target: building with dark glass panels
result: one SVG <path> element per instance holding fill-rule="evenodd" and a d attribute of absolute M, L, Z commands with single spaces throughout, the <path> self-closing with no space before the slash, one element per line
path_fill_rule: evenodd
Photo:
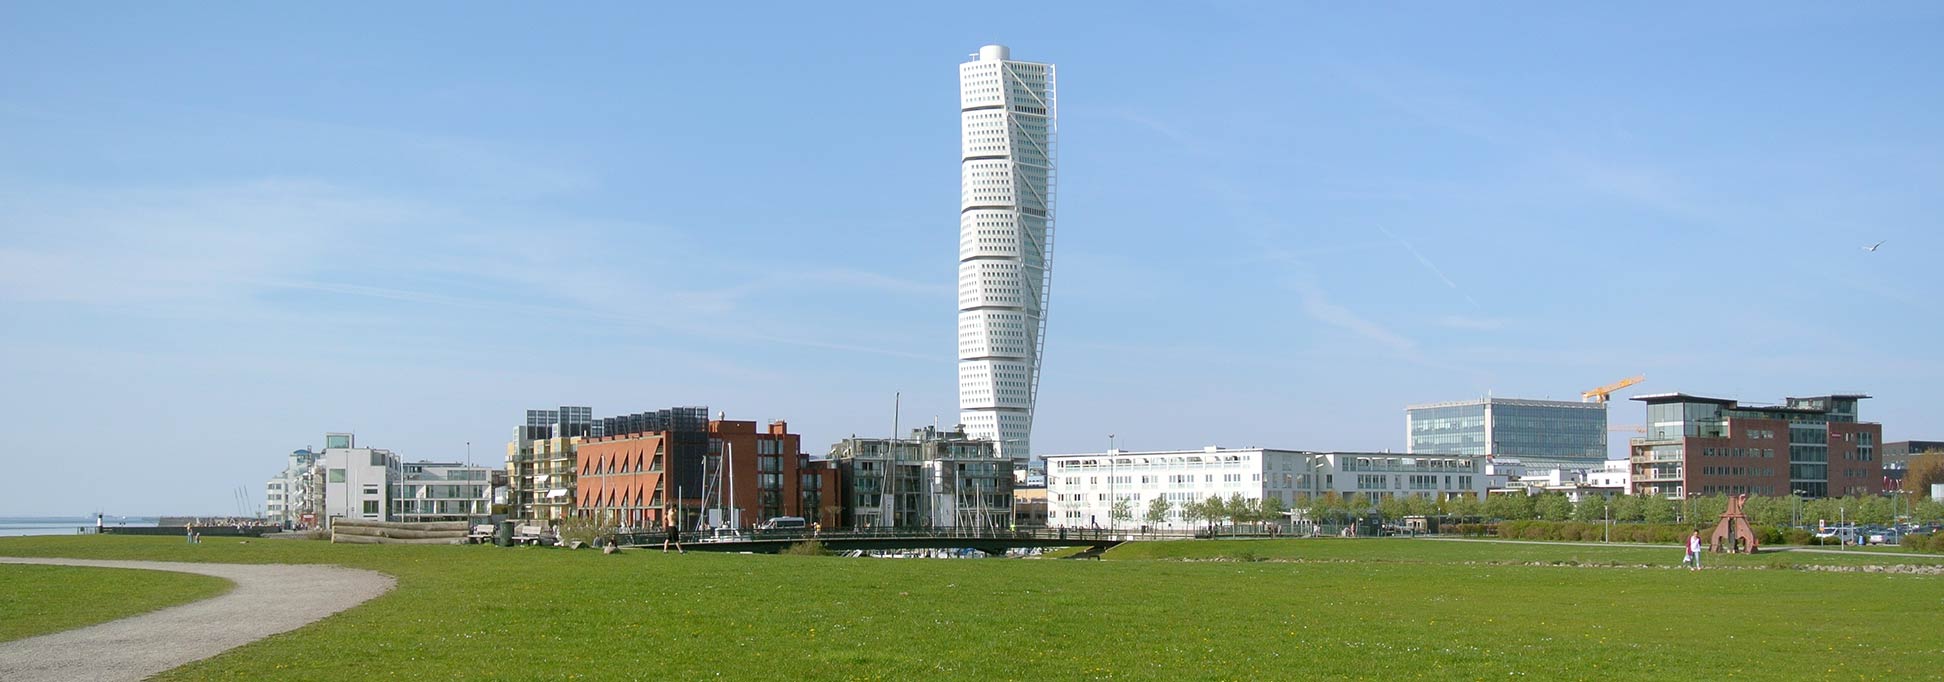
<path fill-rule="evenodd" d="M 1908 468 L 1910 459 L 1915 456 L 1930 453 L 1944 453 L 1944 442 L 1911 440 L 1883 443 L 1881 450 L 1884 472 L 1887 479 L 1900 485 Z"/>
<path fill-rule="evenodd" d="M 1873 494 L 1883 491 L 1883 464 L 1877 452 L 1882 430 L 1881 424 L 1857 421 L 1858 402 L 1870 396 L 1847 394 L 1788 399 L 1780 406 L 1743 405 L 1734 400 L 1671 393 L 1634 397 L 1647 405 L 1647 436 L 1630 440 L 1633 494 L 1657 494 L 1673 498 L 1721 493 L 1818 497 Z"/>
<path fill-rule="evenodd" d="M 1475 400 L 1433 403 L 1407 407 L 1407 454 L 1489 455 L 1518 458 L 1529 470 L 1560 468 L 1591 469 L 1600 467 L 1607 457 L 1607 417 L 1606 404 L 1505 398 L 1484 398 Z"/>

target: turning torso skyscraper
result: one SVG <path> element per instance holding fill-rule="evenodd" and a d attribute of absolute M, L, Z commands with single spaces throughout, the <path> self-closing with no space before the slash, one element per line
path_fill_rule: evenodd
<path fill-rule="evenodd" d="M 1056 117 L 1054 65 L 1012 61 L 1007 47 L 988 44 L 960 68 L 962 123 L 962 193 L 959 268 L 958 362 L 961 420 L 970 435 L 999 441 L 1001 453 L 1020 461 L 1028 457 L 1045 327 L 1054 219 Z"/>

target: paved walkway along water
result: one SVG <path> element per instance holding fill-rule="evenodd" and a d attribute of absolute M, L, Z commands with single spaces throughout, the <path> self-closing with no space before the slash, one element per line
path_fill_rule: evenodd
<path fill-rule="evenodd" d="M 138 680 L 282 632 L 292 630 L 386 593 L 396 584 L 392 577 L 371 571 L 330 566 L 275 564 L 261 565 L 0 557 L 0 563 L 37 564 L 174 571 L 214 576 L 232 581 L 237 587 L 220 596 L 92 626 L 0 644 L 0 679 L 9 682 Z"/>

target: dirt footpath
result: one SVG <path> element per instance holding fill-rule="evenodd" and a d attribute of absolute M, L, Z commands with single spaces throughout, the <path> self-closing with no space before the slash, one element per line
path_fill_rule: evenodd
<path fill-rule="evenodd" d="M 0 679 L 9 682 L 68 681 L 72 680 L 135 681 L 281 632 L 290 631 L 383 594 L 395 586 L 394 578 L 377 572 L 329 566 L 274 564 L 261 565 L 0 557 L 0 563 L 36 564 L 173 571 L 214 576 L 232 581 L 237 587 L 224 595 L 92 626 L 0 644 Z"/>

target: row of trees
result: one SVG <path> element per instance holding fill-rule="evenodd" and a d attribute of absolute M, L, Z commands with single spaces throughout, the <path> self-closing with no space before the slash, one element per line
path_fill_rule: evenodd
<path fill-rule="evenodd" d="M 1287 508 L 1279 497 L 1246 498 L 1238 493 L 1224 499 L 1218 496 L 1211 496 L 1205 500 L 1174 503 L 1164 497 L 1154 497 L 1143 511 L 1142 520 L 1150 526 L 1159 526 L 1169 522 L 1172 514 L 1178 510 L 1182 519 L 1191 525 L 1204 524 L 1212 527 L 1218 524 L 1252 524 L 1282 520 Z M 1109 511 L 1110 518 L 1117 524 L 1132 521 L 1134 510 L 1131 501 L 1124 498 L 1115 501 Z"/>
<path fill-rule="evenodd" d="M 1654 523 L 1703 522 L 1718 518 L 1728 505 L 1728 496 L 1719 494 L 1678 500 L 1652 495 L 1586 496 L 1577 505 L 1561 492 L 1536 495 L 1493 495 L 1482 501 L 1467 495 L 1439 501 L 1416 496 L 1386 498 L 1373 504 L 1361 495 L 1338 496 L 1330 493 L 1310 500 L 1302 506 L 1310 519 L 1329 523 L 1376 515 L 1390 520 L 1408 516 L 1441 516 L 1461 519 L 1532 520 L 1595 522 L 1605 520 Z M 1757 525 L 1781 526 L 1814 524 L 1819 519 L 1833 523 L 1842 520 L 1869 525 L 1889 524 L 1895 518 L 1907 517 L 1920 522 L 1944 521 L 1944 503 L 1902 496 L 1872 496 L 1837 498 L 1798 498 L 1786 496 L 1749 496 L 1743 511 Z"/>
<path fill-rule="evenodd" d="M 1680 501 L 1652 495 L 1587 496 L 1576 504 L 1563 493 L 1493 495 L 1484 500 L 1465 495 L 1438 501 L 1424 496 L 1385 497 L 1374 502 L 1362 494 L 1342 495 L 1330 493 L 1303 501 L 1297 506 L 1308 520 L 1323 523 L 1347 523 L 1358 518 L 1376 517 L 1393 520 L 1409 516 L 1437 516 L 1468 520 L 1536 520 L 1596 522 L 1605 520 L 1654 523 L 1705 522 L 1717 518 L 1728 506 L 1728 495 L 1699 496 Z M 1754 524 L 1781 527 L 1845 520 L 1866 525 L 1884 525 L 1900 517 L 1921 522 L 1944 522 L 1944 503 L 1912 496 L 1869 496 L 1849 498 L 1799 498 L 1783 496 L 1750 496 L 1743 509 Z M 1147 505 L 1141 518 L 1147 524 L 1157 526 L 1167 523 L 1176 509 L 1189 525 L 1250 524 L 1282 520 L 1286 508 L 1278 497 L 1252 499 L 1236 494 L 1224 499 L 1218 496 L 1177 504 L 1158 496 Z M 1118 525 L 1134 520 L 1133 502 L 1121 498 L 1110 507 L 1110 518 Z"/>

